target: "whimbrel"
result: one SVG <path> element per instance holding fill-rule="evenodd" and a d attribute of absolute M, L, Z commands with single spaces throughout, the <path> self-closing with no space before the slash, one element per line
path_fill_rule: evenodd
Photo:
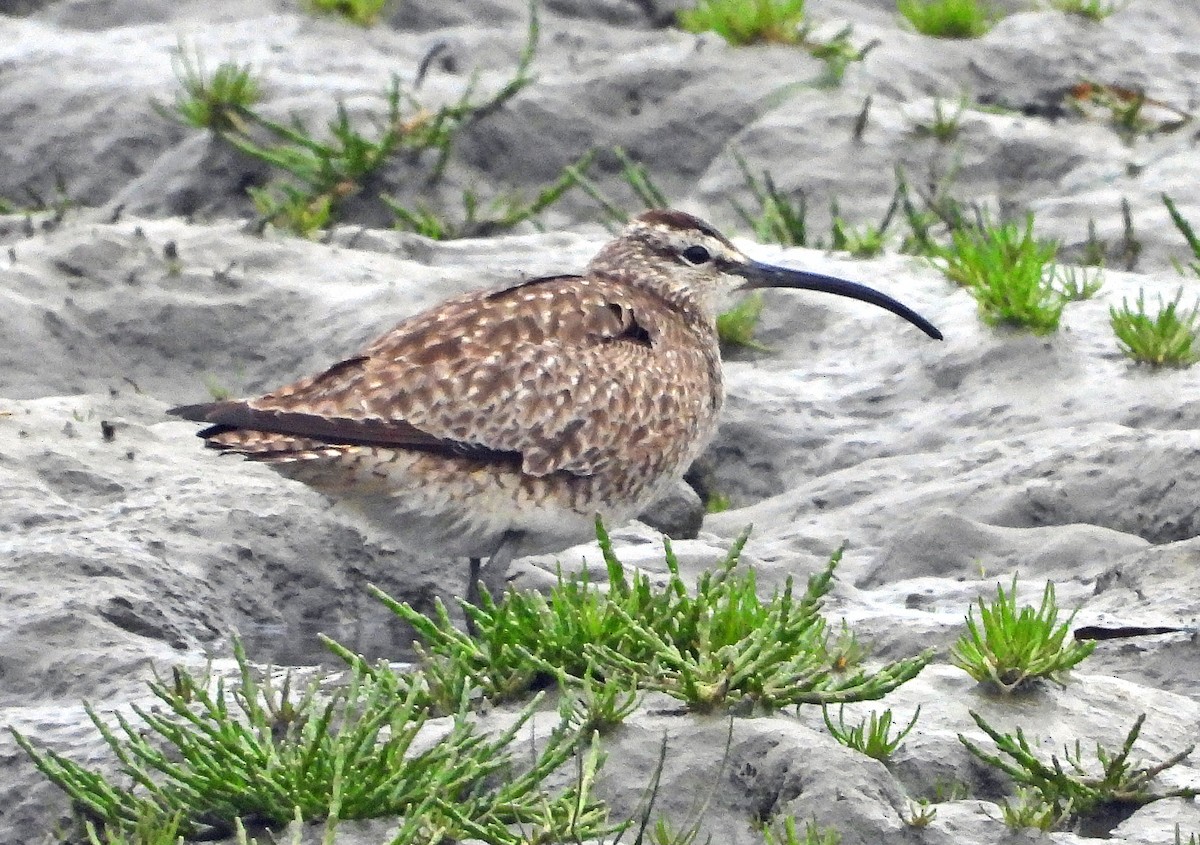
<path fill-rule="evenodd" d="M 772 287 L 822 291 L 872 303 L 901 316 L 935 339 L 943 337 L 931 323 L 898 301 L 857 282 L 755 262 L 706 222 L 678 210 L 653 210 L 638 216 L 591 260 L 582 274 L 533 278 L 506 288 L 463 295 L 405 320 L 354 356 L 260 397 L 176 407 L 170 413 L 210 425 L 199 432 L 206 446 L 264 463 L 356 508 L 410 549 L 434 549 L 471 560 L 467 599 L 477 602 L 479 582 L 498 598 L 513 557 L 560 550 L 591 537 L 596 515 L 613 525 L 631 518 L 679 478 L 707 445 L 715 431 L 724 393 L 715 318 L 733 291 Z"/>

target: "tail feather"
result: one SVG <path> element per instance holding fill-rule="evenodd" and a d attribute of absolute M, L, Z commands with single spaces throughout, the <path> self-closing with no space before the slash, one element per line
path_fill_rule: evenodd
<path fill-rule="evenodd" d="M 521 464 L 523 457 L 520 452 L 490 448 L 481 444 L 458 441 L 428 434 L 403 420 L 372 418 L 328 417 L 300 410 L 255 407 L 250 400 L 224 400 L 215 402 L 178 406 L 167 411 L 172 415 L 210 425 L 197 433 L 209 447 L 259 460 L 280 460 L 299 452 L 315 453 L 319 456 L 328 456 L 350 446 L 377 447 L 418 452 L 491 463 Z"/>
<path fill-rule="evenodd" d="M 205 441 L 205 446 L 227 454 L 237 454 L 249 460 L 268 462 L 291 461 L 320 457 L 329 451 L 328 445 L 316 439 L 258 430 L 239 425 L 237 420 L 247 418 L 249 410 L 245 402 L 237 400 L 220 401 L 177 406 L 169 409 L 166 413 L 191 421 L 212 424 L 198 431 L 196 435 Z"/>

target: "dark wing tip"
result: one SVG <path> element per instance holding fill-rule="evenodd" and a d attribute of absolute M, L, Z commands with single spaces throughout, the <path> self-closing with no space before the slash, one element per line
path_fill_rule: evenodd
<path fill-rule="evenodd" d="M 210 402 L 176 406 L 169 409 L 165 412 L 169 415 L 196 422 L 207 422 L 209 413 L 220 403 Z"/>
<path fill-rule="evenodd" d="M 214 446 L 210 438 L 229 432 L 254 427 L 250 422 L 253 413 L 243 400 L 222 400 L 218 401 L 178 406 L 168 409 L 166 413 L 189 421 L 210 424 L 195 434 L 205 441 L 207 445 Z"/>

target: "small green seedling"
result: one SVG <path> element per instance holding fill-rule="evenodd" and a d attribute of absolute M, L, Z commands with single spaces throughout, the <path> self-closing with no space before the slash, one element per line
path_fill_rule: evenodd
<path fill-rule="evenodd" d="M 846 252 L 857 258 L 871 258 L 880 255 L 884 250 L 887 240 L 886 230 L 896 206 L 894 202 L 879 226 L 868 224 L 858 227 L 848 224 L 835 213 L 831 221 L 831 249 Z"/>
<path fill-rule="evenodd" d="M 1183 236 L 1195 260 L 1189 261 L 1187 268 L 1195 275 L 1200 277 L 1200 241 L 1189 221 L 1183 216 L 1170 196 L 1163 192 L 1161 199 L 1168 211 L 1174 224 Z M 1183 273 L 1183 267 L 1176 262 L 1176 269 Z"/>
<path fill-rule="evenodd" d="M 1047 803 L 1041 791 L 1025 786 L 1017 786 L 1014 797 L 1005 800 L 1001 806 L 1002 818 L 1006 826 L 1015 829 L 1032 829 L 1047 832 L 1060 828 L 1073 815 L 1073 802 L 1070 797 L 1055 803 Z"/>
<path fill-rule="evenodd" d="M 857 636 L 844 620 L 842 620 L 839 633 L 829 646 L 830 667 L 836 673 L 844 673 L 855 669 L 860 666 L 870 652 L 870 647 L 859 640 Z"/>
<path fill-rule="evenodd" d="M 247 111 L 262 98 L 261 85 L 251 65 L 228 61 L 220 63 L 210 77 L 206 72 L 202 55 L 196 50 L 194 58 L 181 43 L 172 56 L 172 64 L 181 89 L 176 95 L 172 112 L 156 104 L 156 109 L 186 125 L 219 133 L 244 129 L 247 125 Z"/>
<path fill-rule="evenodd" d="M 1085 79 L 1068 89 L 1065 100 L 1066 105 L 1085 116 L 1107 116 L 1114 127 L 1128 144 L 1141 135 L 1175 132 L 1193 121 L 1194 114 L 1167 101 L 1149 97 L 1143 87 L 1103 83 Z"/>
<path fill-rule="evenodd" d="M 813 820 L 806 822 L 803 834 L 797 828 L 796 819 L 790 815 L 782 818 L 782 830 L 780 834 L 776 834 L 771 823 L 763 826 L 762 831 L 764 845 L 839 845 L 841 838 L 840 833 L 832 827 L 822 828 Z"/>
<path fill-rule="evenodd" d="M 1058 249 L 1057 243 L 1038 240 L 1033 236 L 1033 215 L 1028 215 L 1023 229 L 1014 223 L 990 224 L 985 220 L 976 225 L 952 230 L 950 246 L 935 246 L 936 263 L 950 279 L 966 287 L 977 301 L 981 318 L 990 325 L 1003 324 L 1026 329 L 1036 334 L 1046 334 L 1057 330 L 1066 299 L 1053 283 L 1052 264 Z"/>
<path fill-rule="evenodd" d="M 1089 270 L 1083 267 L 1078 267 L 1067 265 L 1056 265 L 1053 272 L 1053 279 L 1056 284 L 1059 294 L 1067 301 L 1081 301 L 1091 299 L 1103 286 L 1103 278 L 1101 270 L 1097 269 Z"/>
<path fill-rule="evenodd" d="M 215 375 L 209 374 L 204 374 L 203 379 L 206 389 L 213 400 L 218 401 L 233 398 L 234 395 L 232 390 L 221 382 Z"/>
<path fill-rule="evenodd" d="M 802 42 L 805 33 L 802 29 L 805 0 L 698 0 L 694 8 L 680 10 L 677 18 L 681 27 L 687 31 L 696 33 L 708 31 L 715 32 L 731 44 L 743 45 L 761 42 L 795 44 Z"/>
<path fill-rule="evenodd" d="M 363 27 L 370 27 L 377 22 L 388 0 L 306 0 L 306 4 L 313 13 L 339 17 Z"/>
<path fill-rule="evenodd" d="M 919 829 L 927 827 L 937 818 L 937 810 L 929 799 L 921 799 L 914 801 L 910 799 L 908 803 L 908 814 L 901 817 L 908 826 Z"/>
<path fill-rule="evenodd" d="M 961 781 L 953 780 L 938 780 L 934 785 L 932 803 L 944 803 L 969 799 L 972 795 L 969 785 Z"/>
<path fill-rule="evenodd" d="M 730 496 L 718 490 L 710 490 L 705 501 L 705 513 L 710 514 L 721 513 L 728 510 L 732 507 L 732 501 Z"/>
<path fill-rule="evenodd" d="M 844 707 L 839 706 L 837 726 L 829 717 L 828 707 L 823 707 L 823 718 L 828 730 L 841 744 L 882 762 L 890 758 L 915 726 L 920 714 L 919 706 L 907 726 L 894 737 L 890 736 L 893 716 L 890 707 L 878 715 L 873 711 L 857 725 L 847 727 L 843 719 Z"/>
<path fill-rule="evenodd" d="M 332 222 L 334 197 L 327 193 L 311 193 L 300 190 L 286 183 L 282 183 L 272 188 L 248 187 L 248 194 L 263 220 L 301 237 L 307 238 L 324 229 Z"/>
<path fill-rule="evenodd" d="M 666 196 L 653 180 L 646 165 L 633 159 L 623 148 L 615 147 L 612 152 L 622 169 L 622 176 L 643 209 L 667 208 L 672 205 Z M 632 215 L 608 196 L 576 166 L 568 166 L 564 171 L 582 191 L 598 203 L 604 216 L 603 222 L 610 232 L 626 224 Z"/>
<path fill-rule="evenodd" d="M 1095 220 L 1090 218 L 1087 227 L 1088 236 L 1083 246 L 1082 253 L 1078 259 L 1079 265 L 1087 267 L 1103 267 L 1107 264 L 1108 248 L 1108 241 L 1100 238 L 1098 234 Z"/>
<path fill-rule="evenodd" d="M 959 133 L 963 115 L 967 108 L 968 102 L 967 94 L 963 94 L 960 98 L 956 107 L 953 111 L 947 110 L 941 97 L 935 98 L 933 119 L 928 122 L 919 122 L 915 124 L 914 131 L 919 135 L 933 138 L 942 143 L 947 143 L 955 138 Z"/>
<path fill-rule="evenodd" d="M 880 221 L 877 225 L 868 224 L 858 227 L 847 224 L 840 214 L 840 209 L 836 199 L 831 202 L 830 212 L 831 218 L 831 249 L 838 251 L 844 251 L 857 258 L 870 258 L 881 254 L 887 241 L 887 232 L 899 206 L 900 197 L 898 192 L 894 192 L 889 205 Z"/>
<path fill-rule="evenodd" d="M 1123 233 L 1120 252 L 1125 270 L 1131 271 L 1135 270 L 1144 246 L 1141 240 L 1136 236 L 1130 203 L 1126 197 L 1122 197 L 1121 204 Z"/>
<path fill-rule="evenodd" d="M 1113 0 L 1049 0 L 1049 4 L 1052 9 L 1065 13 L 1077 15 L 1093 21 L 1099 21 L 1104 19 L 1123 8 L 1124 3 Z"/>
<path fill-rule="evenodd" d="M 737 202 L 732 200 L 732 205 L 739 216 L 754 232 L 757 239 L 763 243 L 776 243 L 786 246 L 808 246 L 806 196 L 801 190 L 794 201 L 783 195 L 775 185 L 771 173 L 764 171 L 760 180 L 751 172 L 744 158 L 735 151 L 731 154 L 743 174 L 744 182 L 758 204 L 758 212 L 752 213 Z"/>
<path fill-rule="evenodd" d="M 395 216 L 395 224 L 398 229 L 412 231 L 435 240 L 491 236 L 511 229 L 522 223 L 531 221 L 539 214 L 556 203 L 583 178 L 595 157 L 595 153 L 590 151 L 576 162 L 566 167 L 555 182 L 544 187 L 532 201 L 525 201 L 515 193 L 492 200 L 486 212 L 481 213 L 479 197 L 472 191 L 467 189 L 462 195 L 463 214 L 461 220 L 450 220 L 423 206 L 412 208 L 402 205 L 399 200 L 386 195 L 381 198 Z"/>
<path fill-rule="evenodd" d="M 559 686 L 569 693 L 571 721 L 587 736 L 594 732 L 603 736 L 620 724 L 637 709 L 642 697 L 637 688 L 636 678 L 616 676 L 602 678 L 588 669 L 581 680 L 572 678 L 564 673 L 559 674 Z"/>
<path fill-rule="evenodd" d="M 1083 765 L 1080 742 L 1076 741 L 1073 748 L 1065 745 L 1062 760 L 1055 754 L 1048 763 L 1037 757 L 1020 727 L 1014 735 L 1004 734 L 992 727 L 977 713 L 969 712 L 977 726 L 992 739 L 1002 756 L 984 750 L 960 733 L 959 740 L 977 758 L 1009 775 L 1019 787 L 1027 790 L 1012 807 L 1013 824 L 1046 829 L 1108 809 L 1123 807 L 1131 810 L 1161 799 L 1177 797 L 1190 800 L 1200 794 L 1200 789 L 1184 787 L 1155 792 L 1150 790 L 1150 784 L 1159 774 L 1183 761 L 1195 747 L 1191 745 L 1162 762 L 1151 765 L 1134 765 L 1128 759 L 1145 719 L 1145 714 L 1140 715 L 1129 732 L 1120 751 L 1114 755 L 1097 742 L 1095 756 L 1100 770 Z"/>
<path fill-rule="evenodd" d="M 859 47 L 854 46 L 850 39 L 853 32 L 852 26 L 847 25 L 827 41 L 816 41 L 805 35 L 803 45 L 810 54 L 826 63 L 825 77 L 821 82 L 829 87 L 840 84 L 849 65 L 858 62 L 862 62 L 870 52 L 882 43 L 879 39 L 874 39 Z"/>
<path fill-rule="evenodd" d="M 902 238 L 899 250 L 903 253 L 923 256 L 930 259 L 936 259 L 957 252 L 952 243 L 949 247 L 943 242 L 957 232 L 975 232 L 978 240 L 989 226 L 987 219 L 977 208 L 968 207 L 950 193 L 959 166 L 956 159 L 942 174 L 930 173 L 924 184 L 912 185 L 900 165 L 895 168 L 896 187 L 894 195 L 898 200 L 903 219 L 910 232 Z M 944 262 L 934 262 L 944 273 L 947 268 Z M 954 281 L 966 285 L 967 280 L 952 277 Z"/>
<path fill-rule="evenodd" d="M 735 200 L 730 201 L 737 214 L 754 232 L 757 239 L 765 243 L 778 243 L 785 246 L 812 246 L 821 248 L 826 245 L 822 238 L 810 242 L 807 226 L 807 201 L 803 191 L 798 191 L 794 201 L 783 194 L 776 186 L 770 172 L 763 171 L 761 178 L 754 175 L 745 161 L 737 152 L 732 155 L 743 175 L 744 183 L 758 205 L 757 211 L 751 211 Z M 875 257 L 883 251 L 887 241 L 887 231 L 897 210 L 900 197 L 897 191 L 879 223 L 853 226 L 842 217 L 836 199 L 830 203 L 830 249 L 845 252 L 860 258 Z"/>
<path fill-rule="evenodd" d="M 701 818 L 695 816 L 690 824 L 682 829 L 676 829 L 675 825 L 667 817 L 661 817 L 656 820 L 647 837 L 651 845 L 694 845 L 701 830 Z M 712 838 L 710 834 L 701 845 L 712 845 Z"/>
<path fill-rule="evenodd" d="M 1123 297 L 1121 309 L 1110 307 L 1110 321 L 1122 353 L 1136 362 L 1156 367 L 1188 367 L 1200 360 L 1200 299 L 1193 305 L 1190 311 L 1179 307 L 1184 292 L 1181 287 L 1172 301 L 1166 302 L 1159 296 L 1159 312 L 1152 317 L 1145 311 L 1144 291 L 1140 290 L 1134 308 Z"/>
<path fill-rule="evenodd" d="M 897 9 L 917 31 L 923 34 L 941 38 L 974 38 L 984 35 L 996 22 L 996 12 L 979 0 L 898 0 Z"/>
<path fill-rule="evenodd" d="M 1038 679 L 1046 679 L 1063 686 L 1062 674 L 1086 658 L 1096 648 L 1096 642 L 1067 641 L 1076 610 L 1060 623 L 1053 583 L 1047 582 L 1039 608 L 1025 606 L 1017 609 L 1017 579 L 1014 575 L 1009 592 L 997 583 L 997 598 L 992 604 L 978 598 L 979 622 L 974 617 L 974 606 L 969 610 L 966 621 L 968 631 L 960 637 L 951 650 L 951 662 L 982 683 L 991 683 L 1006 695 Z"/>
<path fill-rule="evenodd" d="M 764 305 L 764 299 L 760 291 L 754 291 L 744 297 L 727 311 L 719 315 L 717 319 L 718 336 L 723 349 L 735 347 L 767 352 L 771 350 L 755 339 L 754 335 L 758 325 Z"/>

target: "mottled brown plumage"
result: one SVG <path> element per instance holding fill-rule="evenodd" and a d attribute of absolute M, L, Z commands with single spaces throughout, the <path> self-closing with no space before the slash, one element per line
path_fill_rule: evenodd
<path fill-rule="evenodd" d="M 596 514 L 616 523 L 634 515 L 686 470 L 713 436 L 723 396 L 715 317 L 724 297 L 738 287 L 801 286 L 864 299 L 900 314 L 937 338 L 937 330 L 908 309 L 872 290 L 839 280 L 756 264 L 707 224 L 680 211 L 652 211 L 638 217 L 591 261 L 583 274 L 533 279 L 506 289 L 469 294 L 407 319 L 357 354 L 316 375 L 257 398 L 180 407 L 172 413 L 211 425 L 199 433 L 210 447 L 258 461 L 346 501 L 393 532 L 407 546 L 493 560 L 484 577 L 492 591 L 500 589 L 508 561 L 515 555 L 555 550 L 588 537 Z"/>

